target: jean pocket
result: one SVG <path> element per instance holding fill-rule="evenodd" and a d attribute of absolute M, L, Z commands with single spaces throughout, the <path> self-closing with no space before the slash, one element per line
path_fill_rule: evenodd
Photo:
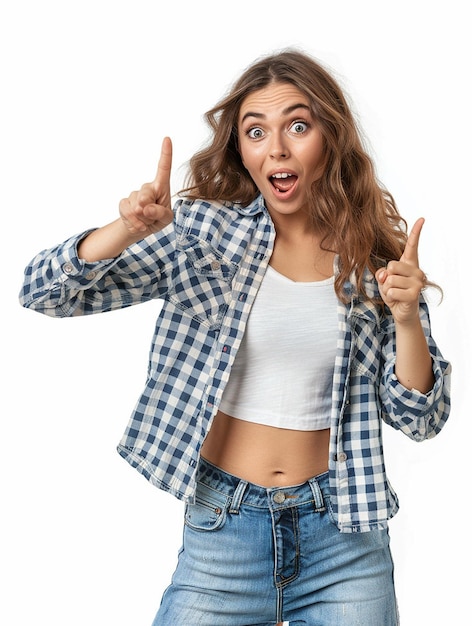
<path fill-rule="evenodd" d="M 194 504 L 187 504 L 185 510 L 185 524 L 189 527 L 197 531 L 214 531 L 223 527 L 226 520 L 228 500 L 230 499 L 226 496 L 213 490 L 205 485 L 199 484 L 197 488 L 196 498 Z"/>

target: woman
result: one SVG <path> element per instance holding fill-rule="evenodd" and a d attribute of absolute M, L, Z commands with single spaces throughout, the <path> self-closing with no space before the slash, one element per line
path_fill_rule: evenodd
<path fill-rule="evenodd" d="M 409 234 L 390 194 L 379 185 L 341 88 L 318 62 L 298 51 L 287 51 L 256 60 L 206 118 L 213 132 L 210 144 L 192 158 L 184 196 L 171 208 L 170 176 L 172 155 L 171 139 L 164 139 L 156 179 L 120 202 L 120 217 L 104 227 L 78 235 L 34 258 L 27 270 L 21 299 L 24 306 L 58 317 L 102 312 L 157 298 L 164 300 L 152 344 L 147 382 L 118 449 L 120 454 L 153 484 L 186 501 L 184 541 L 175 575 L 161 602 L 153 626 L 183 624 L 238 626 L 276 624 L 284 620 L 300 624 L 388 626 L 398 623 L 387 523 L 399 506 L 385 473 L 381 434 L 381 420 L 420 442 L 439 433 L 449 414 L 449 369 L 430 334 L 428 311 L 422 292 L 428 282 L 418 263 L 418 246 L 423 220 L 418 220 Z"/>

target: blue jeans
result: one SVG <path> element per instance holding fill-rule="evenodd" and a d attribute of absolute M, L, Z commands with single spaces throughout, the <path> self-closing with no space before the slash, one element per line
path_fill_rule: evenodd
<path fill-rule="evenodd" d="M 264 488 L 241 480 L 202 460 L 199 470 L 196 504 L 186 506 L 183 543 L 172 582 L 165 592 L 152 626 L 273 626 L 280 621 L 288 621 L 291 626 L 396 626 L 398 622 L 388 530 L 377 530 L 363 533 L 341 534 L 331 520 L 327 472 L 295 487 Z"/>

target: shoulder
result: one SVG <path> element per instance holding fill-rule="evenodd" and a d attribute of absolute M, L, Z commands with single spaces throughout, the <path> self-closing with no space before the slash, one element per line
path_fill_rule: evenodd
<path fill-rule="evenodd" d="M 184 199 L 178 201 L 175 207 L 175 225 L 177 238 L 176 246 L 183 251 L 198 248 L 205 249 L 209 248 L 221 255 L 232 259 L 236 264 L 240 261 L 249 243 L 259 232 L 259 239 L 266 241 L 271 230 L 267 228 L 268 220 L 268 213 L 261 197 L 257 197 L 247 208 L 235 203 Z"/>
<path fill-rule="evenodd" d="M 175 217 L 178 232 L 185 234 L 203 232 L 212 232 L 251 227 L 254 223 L 256 217 L 265 210 L 262 199 L 258 197 L 247 208 L 237 203 L 200 199 L 178 199 L 174 207 Z"/>
<path fill-rule="evenodd" d="M 193 200 L 185 199 L 179 199 L 175 204 L 174 210 L 176 215 L 176 219 L 181 223 L 189 220 L 193 220 L 197 223 L 215 219 L 234 219 L 237 214 L 236 205 L 232 204 L 206 200 L 202 199 Z"/>

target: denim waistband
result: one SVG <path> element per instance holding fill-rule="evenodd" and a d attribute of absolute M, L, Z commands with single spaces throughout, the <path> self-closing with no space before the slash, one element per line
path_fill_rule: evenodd
<path fill-rule="evenodd" d="M 325 509 L 325 498 L 329 493 L 328 471 L 316 476 L 299 485 L 276 487 L 264 487 L 245 480 L 228 473 L 201 457 L 197 477 L 198 482 L 226 496 L 231 499 L 230 512 L 237 514 L 242 503 L 256 507 L 277 510 L 300 506 L 309 503 L 313 503 L 315 511 L 321 511 Z"/>

